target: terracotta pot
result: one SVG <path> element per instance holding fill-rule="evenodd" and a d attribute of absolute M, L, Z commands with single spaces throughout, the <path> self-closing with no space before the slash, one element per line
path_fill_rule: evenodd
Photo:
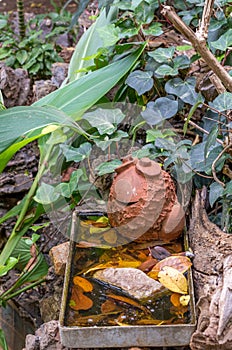
<path fill-rule="evenodd" d="M 170 176 L 167 172 L 163 171 L 158 163 L 147 158 L 143 158 L 139 160 L 136 158 L 128 157 L 123 160 L 123 164 L 116 169 L 116 175 L 113 181 L 110 191 L 107 210 L 110 223 L 113 227 L 116 227 L 120 234 L 130 240 L 153 240 L 160 239 L 166 241 L 174 240 L 179 237 L 183 229 L 185 223 L 184 212 L 180 204 L 178 203 L 175 191 L 175 186 Z"/>

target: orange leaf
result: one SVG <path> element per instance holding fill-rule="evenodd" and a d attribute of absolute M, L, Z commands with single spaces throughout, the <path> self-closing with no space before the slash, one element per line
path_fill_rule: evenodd
<path fill-rule="evenodd" d="M 77 311 L 80 310 L 86 310 L 90 309 L 93 305 L 93 301 L 88 297 L 83 294 L 83 290 L 78 286 L 74 285 L 72 289 L 71 298 L 69 304 L 69 306 L 73 309 Z"/>
<path fill-rule="evenodd" d="M 73 281 L 74 285 L 78 286 L 82 288 L 84 292 L 91 292 L 93 290 L 93 286 L 92 285 L 88 280 L 84 278 L 79 276 L 75 276 L 73 279 Z"/>
<path fill-rule="evenodd" d="M 173 293 L 170 298 L 171 303 L 176 307 L 179 307 L 181 305 L 180 300 L 180 298 L 181 294 L 175 293 Z"/>

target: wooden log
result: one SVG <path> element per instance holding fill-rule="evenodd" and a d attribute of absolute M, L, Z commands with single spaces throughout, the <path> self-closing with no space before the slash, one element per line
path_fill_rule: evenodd
<path fill-rule="evenodd" d="M 209 221 L 205 208 L 206 190 L 197 191 L 193 205 L 189 233 L 190 245 L 194 251 L 195 257 L 193 263 L 193 272 L 195 291 L 197 301 L 198 323 L 197 328 L 191 339 L 190 348 L 193 350 L 232 350 L 232 248 L 232 235 L 226 233 L 220 230 L 216 225 Z"/>

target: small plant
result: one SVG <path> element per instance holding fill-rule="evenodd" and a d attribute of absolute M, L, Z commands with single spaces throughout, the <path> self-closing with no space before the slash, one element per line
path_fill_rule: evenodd
<path fill-rule="evenodd" d="M 36 78 L 46 78 L 51 76 L 51 67 L 53 63 L 63 61 L 59 54 L 61 47 L 57 44 L 56 40 L 58 36 L 66 32 L 67 32 L 68 22 L 63 20 L 57 14 L 52 14 L 48 15 L 37 15 L 27 23 L 25 36 L 22 38 L 21 33 L 17 34 L 11 25 L 7 16 L 1 16 L 0 26 L 1 25 L 0 41 L 2 45 L 0 49 L 0 60 L 3 60 L 7 66 L 14 68 L 21 68 L 26 69 L 31 77 Z M 42 27 L 44 23 L 49 20 L 52 28 L 49 33 L 44 34 Z"/>

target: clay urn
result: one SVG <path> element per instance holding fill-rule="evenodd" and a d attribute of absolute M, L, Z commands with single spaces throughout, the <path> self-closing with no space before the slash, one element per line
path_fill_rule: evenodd
<path fill-rule="evenodd" d="M 116 228 L 121 235 L 132 241 L 136 240 L 140 241 L 157 240 L 171 241 L 179 237 L 183 230 L 185 223 L 184 211 L 177 199 L 174 182 L 166 171 L 162 170 L 160 165 L 156 162 L 147 158 L 136 159 L 129 156 L 123 159 L 123 164 L 118 167 L 110 190 L 107 209 L 109 219 L 111 226 Z"/>

